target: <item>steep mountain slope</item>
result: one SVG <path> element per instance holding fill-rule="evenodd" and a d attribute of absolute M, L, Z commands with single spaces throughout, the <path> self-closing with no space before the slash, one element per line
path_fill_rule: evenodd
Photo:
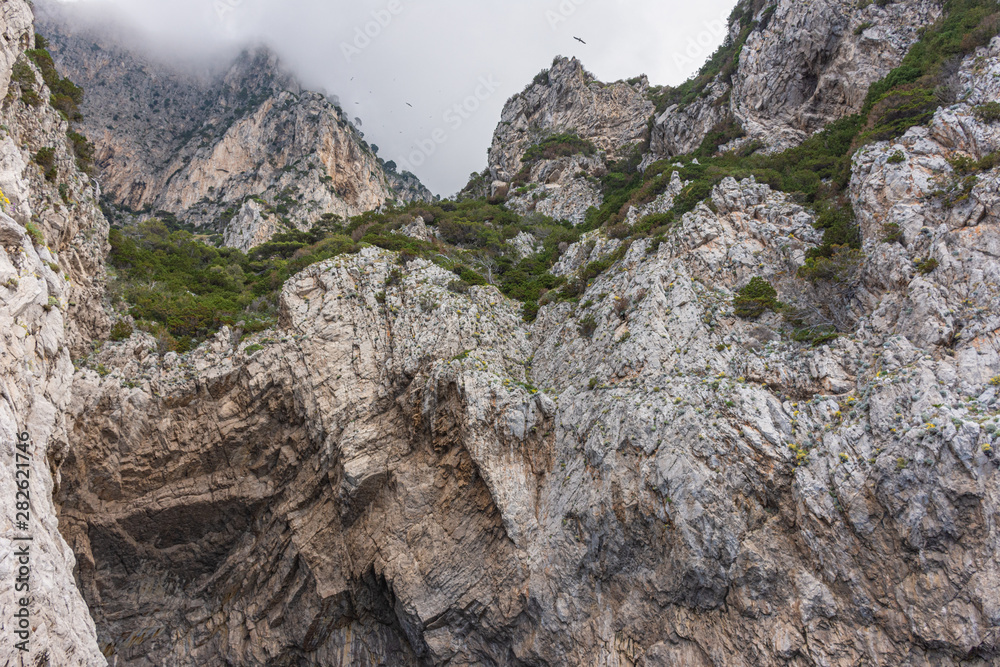
<path fill-rule="evenodd" d="M 67 121 L 49 102 L 52 92 L 42 79 L 43 52 L 27 50 L 36 48 L 30 6 L 19 0 L 4 2 L 0 19 L 0 100 L 0 327 L 0 442 L 3 464 L 0 468 L 0 495 L 3 508 L 0 569 L 0 607 L 3 611 L 0 664 L 106 665 L 96 645 L 95 626 L 74 581 L 75 557 L 58 530 L 54 495 L 60 484 L 59 467 L 73 446 L 65 418 L 72 391 L 73 362 L 96 338 L 105 336 L 109 322 L 102 303 L 107 224 L 99 210 L 90 178 L 79 170 L 77 149 L 84 152 L 83 144 L 73 141 Z"/>
<path fill-rule="evenodd" d="M 208 226 L 223 234 L 227 244 L 244 249 L 258 245 L 278 231 L 296 228 L 306 230 L 324 213 L 350 217 L 394 201 L 431 200 L 431 194 L 411 175 L 390 174 L 343 112 L 321 94 L 305 91 L 266 48 L 245 52 L 222 73 L 183 73 L 85 31 L 75 32 L 67 18 L 50 9 L 39 29 L 50 37 L 53 53 L 61 69 L 86 90 L 84 130 L 97 146 L 96 161 L 105 195 L 117 205 L 133 211 L 167 211 L 189 223 Z"/>
<path fill-rule="evenodd" d="M 508 206 L 521 213 L 535 212 L 580 223 L 589 207 L 601 204 L 601 196 L 595 180 L 606 172 L 607 161 L 620 158 L 647 138 L 649 118 L 653 111 L 653 104 L 647 97 L 649 86 L 644 76 L 634 82 L 605 84 L 595 80 L 576 59 L 557 58 L 550 69 L 544 71 L 521 93 L 511 98 L 504 107 L 489 153 L 490 195 L 508 196 Z M 534 157 L 525 156 L 530 148 L 547 142 L 550 150 Z M 575 139 L 578 145 L 559 140 L 568 137 Z"/>
<path fill-rule="evenodd" d="M 112 664 L 643 666 L 745 667 L 890 665 L 987 667 L 1000 660 L 1000 574 L 997 570 L 1000 418 L 1000 4 L 987 0 L 952 0 L 944 7 L 970 24 L 936 23 L 922 33 L 922 57 L 874 88 L 864 115 L 839 120 L 792 151 L 757 156 L 708 150 L 640 166 L 638 118 L 651 106 L 643 81 L 612 85 L 623 102 L 592 106 L 596 89 L 572 62 L 557 63 L 583 107 L 561 109 L 559 124 L 525 129 L 523 148 L 507 157 L 526 180 L 573 165 L 615 170 L 601 176 L 602 207 L 579 225 L 530 224 L 487 202 L 446 202 L 363 216 L 307 241 L 282 240 L 263 249 L 279 258 L 270 276 L 305 266 L 281 287 L 278 323 L 250 336 L 226 326 L 190 354 L 168 352 L 143 331 L 114 336 L 69 367 L 58 291 L 78 289 L 54 273 L 23 220 L 9 221 L 7 260 L 17 271 L 16 300 L 0 295 L 0 316 L 25 326 L 4 341 L 3 381 L 19 390 L 0 424 L 11 431 L 25 418 L 56 446 L 32 474 L 44 487 L 45 596 L 39 609 L 51 662 L 101 665 L 93 637 Z M 0 146 L 15 171 L 0 182 L 47 216 L 45 233 L 65 238 L 58 259 L 101 247 L 107 230 L 91 202 L 60 218 L 56 184 L 28 160 L 67 131 L 53 110 L 32 108 L 20 88 L 3 107 L 17 140 Z M 788 35 L 802 13 L 774 11 L 746 0 L 761 30 Z M 31 42 L 30 18 L 22 5 L 3 31 L 22 50 Z M 86 190 L 66 143 L 55 160 L 77 193 Z M 59 527 L 77 557 L 75 589 L 68 579 L 72 561 L 52 527 L 51 495 L 59 509 Z M 841 19 L 820 10 L 806 31 L 817 39 Z M 100 293 L 100 264 L 78 273 L 87 293 Z M 782 71 L 784 51 L 767 49 L 767 71 Z M 556 118 L 544 103 L 514 117 Z M 12 499 L 14 478 L 3 476 L 0 491 Z M 791 126 L 775 121 L 775 148 Z M 211 250 L 186 239 L 184 250 Z"/>
<path fill-rule="evenodd" d="M 239 343 L 227 331 L 188 357 L 157 356 L 148 337 L 106 346 L 90 362 L 115 369 L 109 376 L 82 369 L 72 413 L 81 444 L 65 468 L 63 529 L 80 550 L 82 587 L 96 614 L 103 646 L 126 664 L 155 664 L 180 658 L 241 664 L 749 665 L 990 665 L 1000 656 L 1000 595 L 994 582 L 1000 471 L 993 451 L 1000 445 L 999 178 L 984 159 L 1000 149 L 1000 126 L 980 106 L 998 98 L 1000 38 L 965 59 L 956 75 L 971 95 L 895 141 L 868 144 L 854 159 L 849 196 L 861 222 L 862 248 L 843 261 L 858 263 L 848 282 L 808 281 L 795 272 L 823 239 L 815 212 L 754 179 L 723 179 L 661 239 L 585 239 L 565 251 L 555 271 L 571 274 L 611 254 L 617 260 L 585 284 L 577 302 L 550 303 L 531 325 L 491 286 L 453 290 L 454 275 L 427 261 L 373 248 L 314 265 L 284 286 L 281 326 Z M 784 318 L 764 306 L 756 317 L 735 316 L 734 299 L 753 277 L 770 281 L 781 301 L 806 309 L 823 300 L 850 325 L 848 333 L 813 346 L 794 340 Z M 979 178 L 963 182 L 973 161 Z"/>
<path fill-rule="evenodd" d="M 941 16 L 941 2 L 934 0 L 898 0 L 891 2 L 857 2 L 853 0 L 820 0 L 811 2 L 758 0 L 741 3 L 734 12 L 727 42 L 692 83 L 663 98 L 663 104 L 670 103 L 655 119 L 650 146 L 653 159 L 693 152 L 711 130 L 736 120 L 746 135 L 743 143 L 756 142 L 771 150 L 791 147 L 828 123 L 861 109 L 870 86 L 898 65 L 923 28 Z"/>

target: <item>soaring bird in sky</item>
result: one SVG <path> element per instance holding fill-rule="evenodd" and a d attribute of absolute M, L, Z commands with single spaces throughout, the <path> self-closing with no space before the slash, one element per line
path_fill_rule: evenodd
<path fill-rule="evenodd" d="M 585 45 L 587 44 L 583 39 L 574 36 L 574 39 Z"/>
<path fill-rule="evenodd" d="M 413 105 L 407 102 L 406 105 L 412 108 L 413 106 Z"/>

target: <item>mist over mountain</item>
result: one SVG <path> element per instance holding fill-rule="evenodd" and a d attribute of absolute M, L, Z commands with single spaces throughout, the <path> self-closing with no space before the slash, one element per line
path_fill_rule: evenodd
<path fill-rule="evenodd" d="M 39 5 L 71 10 L 73 26 L 112 27 L 129 49 L 134 45 L 160 59 L 196 67 L 227 65 L 245 47 L 267 46 L 307 89 L 338 96 L 350 117 L 361 117 L 368 140 L 380 146 L 384 159 L 410 163 L 415 174 L 435 193 L 447 197 L 465 185 L 471 172 L 481 170 L 495 122 L 505 101 L 558 55 L 580 56 L 603 81 L 630 77 L 645 71 L 656 84 L 678 84 L 694 72 L 721 42 L 734 0 L 707 0 L 701 3 L 656 3 L 643 0 L 519 0 L 503 3 L 466 2 L 447 0 L 413 4 L 404 0 L 333 3 L 311 0 L 276 1 L 270 0 L 146 0 L 139 2 L 39 0 Z M 474 97 L 481 77 L 499 82 L 457 126 L 444 116 Z M 447 140 L 425 150 L 436 129 L 444 132 Z"/>
<path fill-rule="evenodd" d="M 112 667 L 231 665 L 235 667 L 876 667 L 994 667 L 1000 660 L 1000 158 L 1000 0 L 740 0 L 701 32 L 667 4 L 612 2 L 373 4 L 210 2 L 44 5 L 5 0 L 0 15 L 0 515 L 1 664 Z M 463 186 L 452 198 L 433 194 L 411 170 Z M 656 72 L 696 59 L 692 77 L 664 86 Z M 405 119 L 433 107 L 430 129 Z M 382 125 L 404 138 L 384 143 Z"/>

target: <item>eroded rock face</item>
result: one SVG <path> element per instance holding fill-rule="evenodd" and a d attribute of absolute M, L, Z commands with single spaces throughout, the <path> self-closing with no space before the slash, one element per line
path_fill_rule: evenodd
<path fill-rule="evenodd" d="M 0 660 L 4 664 L 50 664 L 95 666 L 107 664 L 97 647 L 94 623 L 73 579 L 74 554 L 58 531 L 53 495 L 59 484 L 59 469 L 70 448 L 65 422 L 74 371 L 71 354 L 80 354 L 94 336 L 105 332 L 108 322 L 102 307 L 104 245 L 108 227 L 96 206 L 90 180 L 76 169 L 66 136 L 68 125 L 45 101 L 34 107 L 22 101 L 22 87 L 32 89 L 43 102 L 51 94 L 22 53 L 34 45 L 31 8 L 20 0 L 4 3 L 0 17 L 0 63 L 7 64 L 0 87 L 2 135 L 0 139 L 0 189 L 6 198 L 0 205 L 0 447 L 0 496 L 3 509 L 0 569 L 0 608 L 3 612 Z M 13 617 L 22 597 L 29 599 L 29 638 L 15 635 L 20 623 Z M 32 157 L 45 147 L 53 148 L 54 180 L 47 179 Z M 10 68 L 19 61 L 34 72 L 35 81 L 10 82 Z M 28 457 L 14 446 L 23 432 L 29 435 Z M 17 525 L 25 518 L 16 514 L 29 497 L 27 528 Z M 28 547 L 27 565 L 21 559 L 22 547 Z M 16 646 L 26 639 L 24 653 Z M 16 582 L 29 588 L 16 590 Z"/>
<path fill-rule="evenodd" d="M 116 370 L 105 378 L 89 370 L 78 375 L 75 434 L 92 449 L 68 462 L 75 472 L 62 491 L 64 530 L 79 545 L 81 586 L 96 611 L 103 647 L 131 665 L 181 659 L 207 664 L 227 659 L 242 664 L 422 664 L 471 660 L 477 655 L 502 662 L 527 599 L 522 586 L 528 563 L 524 548 L 538 528 L 532 509 L 540 475 L 550 468 L 545 437 L 553 401 L 523 388 L 529 345 L 517 309 L 489 287 L 459 297 L 445 289 L 454 275 L 422 261 L 411 263 L 400 285 L 387 289 L 384 304 L 375 299 L 395 265 L 395 255 L 369 249 L 355 258 L 316 265 L 288 284 L 283 294 L 283 327 L 234 347 L 227 331 L 192 357 L 162 359 L 149 351 L 153 341 L 136 336 L 127 344 L 108 346 L 99 357 Z M 482 614 L 499 617 L 495 627 L 481 627 Z"/>
<path fill-rule="evenodd" d="M 1000 148 L 999 126 L 978 120 L 973 106 L 998 98 L 999 41 L 964 61 L 957 76 L 970 95 L 894 143 L 869 146 L 854 159 L 851 195 L 865 242 L 856 276 L 834 294 L 796 277 L 808 251 L 821 241 L 814 213 L 755 180 L 725 179 L 662 239 L 624 243 L 594 232 L 565 251 L 553 272 L 570 277 L 597 258 L 622 258 L 586 285 L 577 303 L 547 304 L 532 325 L 493 286 L 453 292 L 454 273 L 373 248 L 311 266 L 285 284 L 278 327 L 248 338 L 227 329 L 189 355 L 160 354 L 144 333 L 100 348 L 72 372 L 70 338 L 86 343 L 90 327 L 66 328 L 63 307 L 80 282 L 101 291 L 84 258 L 100 250 L 105 232 L 64 145 L 57 160 L 78 203 L 63 213 L 30 155 L 66 130 L 50 109 L 31 110 L 13 96 L 3 111 L 12 136 L 0 146 L 0 185 L 16 207 L 0 218 L 0 331 L 4 332 L 0 434 L 28 426 L 40 448 L 33 465 L 39 555 L 38 634 L 53 664 L 116 665 L 733 665 L 891 665 L 987 667 L 1000 656 L 1000 574 L 997 570 L 1000 424 L 1000 259 L 996 170 L 962 181 L 954 157 L 980 158 Z M 816 317 L 837 318 L 850 333 L 814 347 L 793 340 L 788 322 L 772 311 L 751 322 L 733 316 L 733 294 L 759 275 L 776 286 L 779 299 Z M 627 224 L 668 208 L 683 184 L 674 174 L 664 196 L 628 213 Z M 7 2 L 13 39 L 9 44 L 31 44 L 27 6 Z M 20 218 L 27 207 L 39 213 L 50 248 L 31 242 Z M 13 477 L 2 467 L 0 493 L 12 499 Z M 405 232 L 423 239 L 428 227 L 415 218 Z M 515 242 L 529 252 L 537 240 L 525 234 Z"/>
<path fill-rule="evenodd" d="M 84 130 L 96 145 L 101 184 L 108 199 L 128 210 L 168 211 L 191 223 L 213 227 L 241 250 L 266 241 L 274 232 L 292 227 L 307 230 L 325 213 L 347 217 L 378 208 L 389 201 L 430 200 L 432 195 L 411 175 L 390 174 L 341 109 L 323 95 L 305 90 L 278 62 L 276 56 L 264 48 L 242 54 L 225 72 L 183 73 L 83 30 L 75 31 L 71 19 L 50 7 L 41 25 L 60 68 L 86 90 Z M 266 203 L 256 216 L 247 216 L 244 207 L 254 197 Z M 237 216 L 239 229 L 228 229 Z"/>
<path fill-rule="evenodd" d="M 998 281 L 993 177 L 984 176 L 965 201 L 949 209 L 927 200 L 927 185 L 952 151 L 991 151 L 993 130 L 960 106 L 940 111 L 930 130 L 913 130 L 895 146 L 873 146 L 856 160 L 851 193 L 864 223 L 867 259 L 851 297 L 836 305 L 794 273 L 821 238 L 812 212 L 754 180 L 725 180 L 658 245 L 586 238 L 565 252 L 563 274 L 617 250 L 625 256 L 588 285 L 579 302 L 546 305 L 532 326 L 490 286 L 457 295 L 446 288 L 453 276 L 421 260 L 402 267 L 393 254 L 370 249 L 311 267 L 285 286 L 281 326 L 236 345 L 228 331 L 188 357 L 154 355 L 148 338 L 105 347 L 96 358 L 113 373 L 78 372 L 72 426 L 81 441 L 64 468 L 62 528 L 79 551 L 81 588 L 94 610 L 103 646 L 127 665 L 189 660 L 243 664 L 755 665 L 828 664 L 990 665 L 999 653 L 1000 599 L 992 556 L 1000 540 L 992 520 L 1000 494 L 998 389 L 989 382 L 1000 373 L 995 307 Z M 854 332 L 813 348 L 791 340 L 786 322 L 774 312 L 750 322 L 732 316 L 733 293 L 757 275 L 772 281 L 782 301 L 804 309 L 846 309 Z M 908 246 L 878 240 L 880 221 L 899 217 Z M 939 268 L 920 274 L 911 261 L 932 251 Z M 979 73 L 993 71 L 998 52 L 982 52 Z M 881 157 L 898 148 L 907 159 L 890 163 Z M 962 336 L 938 332 L 961 321 Z"/>
<path fill-rule="evenodd" d="M 553 134 L 572 132 L 593 143 L 611 159 L 617 157 L 644 138 L 647 121 L 654 107 L 646 97 L 648 82 L 644 78 L 633 84 L 622 82 L 606 85 L 594 79 L 577 59 L 557 58 L 550 69 L 520 94 L 511 98 L 505 106 L 489 152 L 489 168 L 495 180 L 509 181 L 521 168 L 521 157 L 530 146 Z"/>
<path fill-rule="evenodd" d="M 739 65 L 730 82 L 719 76 L 706 90 L 703 96 L 686 106 L 671 106 L 655 120 L 650 149 L 654 159 L 689 153 L 699 146 L 706 133 L 729 117 L 738 120 L 748 136 L 740 143 L 759 142 L 765 149 L 778 151 L 795 145 L 830 122 L 861 110 L 869 86 L 895 68 L 918 37 L 919 29 L 934 22 L 941 14 L 941 4 L 932 0 L 902 0 L 883 5 L 879 3 L 858 3 L 853 0 L 821 0 L 813 2 L 781 0 L 771 3 L 741 2 L 742 11 L 757 10 L 754 16 L 756 23 L 740 54 Z M 740 25 L 732 25 L 728 40 L 735 41 L 740 33 Z"/>
<path fill-rule="evenodd" d="M 507 206 L 523 215 L 534 212 L 560 220 L 568 220 L 575 225 L 583 223 L 589 207 L 599 207 L 603 200 L 598 177 L 607 171 L 603 157 L 576 155 L 552 160 L 544 160 L 532 166 L 526 184 L 510 192 L 507 199 Z"/>
<path fill-rule="evenodd" d="M 557 58 L 550 69 L 542 73 L 521 93 L 511 98 L 505 106 L 489 152 L 488 176 L 493 185 L 485 195 L 507 199 L 510 206 L 522 214 L 534 212 L 578 224 L 583 222 L 587 210 L 602 203 L 603 199 L 597 179 L 606 172 L 608 161 L 622 158 L 645 141 L 648 135 L 647 122 L 654 108 L 647 96 L 649 86 L 645 76 L 631 82 L 606 84 L 596 81 L 576 59 Z M 592 143 L 599 151 L 593 157 L 580 154 L 524 164 L 521 159 L 529 148 L 551 136 L 572 133 Z"/>

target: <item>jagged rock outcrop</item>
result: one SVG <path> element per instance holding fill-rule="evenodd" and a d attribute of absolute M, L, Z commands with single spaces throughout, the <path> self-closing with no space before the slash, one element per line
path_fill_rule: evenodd
<path fill-rule="evenodd" d="M 815 212 L 756 180 L 726 178 L 662 237 L 624 241 L 595 230 L 563 251 L 553 273 L 571 278 L 595 259 L 616 259 L 606 271 L 587 277 L 577 301 L 545 304 L 532 324 L 495 287 L 466 287 L 436 264 L 369 247 L 310 266 L 284 285 L 276 327 L 246 338 L 228 328 L 190 354 L 158 353 L 155 339 L 142 333 L 100 346 L 71 363 L 109 324 L 100 303 L 106 224 L 95 207 L 93 186 L 74 166 L 63 120 L 48 106 L 31 107 L 13 87 L 3 106 L 0 185 L 12 202 L 0 216 L 0 438 L 27 428 L 36 444 L 33 466 L 35 664 L 128 665 L 555 665 L 650 666 L 894 665 L 988 667 L 1000 658 L 1000 573 L 995 562 L 1000 472 L 1000 181 L 992 154 L 1000 148 L 1000 126 L 979 105 L 1000 99 L 1000 38 L 963 61 L 956 76 L 965 97 L 897 140 L 867 146 L 854 157 L 850 194 L 865 246 L 833 256 L 837 285 L 805 281 L 797 271 L 822 239 Z M 733 316 L 733 296 L 756 277 L 768 279 L 786 305 L 839 324 L 843 334 L 814 346 L 795 340 L 792 324 L 771 309 L 752 321 Z M 4 4 L 0 62 L 15 62 L 33 39 L 29 7 L 17 0 Z M 669 207 L 685 186 L 676 172 L 659 198 L 627 212 L 625 227 Z M 552 186 L 581 162 L 575 156 L 531 171 Z M 58 182 L 31 161 L 42 147 L 52 147 Z M 0 466 L 0 495 L 9 503 L 16 484 L 11 465 Z M 401 228 L 415 238 L 434 238 L 421 217 Z M 232 242 L 252 245 L 257 222 L 250 219 Z M 529 255 L 540 240 L 525 232 L 512 242 Z M 10 587 L 0 589 L 3 613 L 14 606 Z M 5 632 L 0 658 L 18 659 Z M 9 582 L 14 561 L 4 558 L 0 573 Z M 9 555 L 9 512 L 2 539 Z"/>
<path fill-rule="evenodd" d="M 489 168 L 495 179 L 509 181 L 521 168 L 521 157 L 529 147 L 550 135 L 571 132 L 593 143 L 611 159 L 619 156 L 631 146 L 642 141 L 653 105 L 646 97 L 648 82 L 644 77 L 634 83 L 618 82 L 606 85 L 594 79 L 577 59 L 556 58 L 550 69 L 543 73 L 521 93 L 513 97 L 506 103 L 489 152 Z"/>
<path fill-rule="evenodd" d="M 182 659 L 242 664 L 755 665 L 990 665 L 1000 656 L 1000 592 L 994 583 L 1000 474 L 994 452 L 1000 444 L 998 276 L 997 180 L 989 171 L 951 208 L 937 200 L 956 150 L 977 157 L 996 148 L 996 127 L 970 114 L 970 103 L 939 111 L 930 129 L 914 129 L 895 145 L 870 146 L 855 161 L 851 195 L 863 224 L 866 257 L 857 281 L 838 303 L 795 273 L 821 238 L 812 212 L 762 183 L 726 179 L 662 241 L 607 242 L 624 257 L 589 284 L 577 303 L 550 304 L 531 326 L 491 286 L 452 293 L 451 274 L 419 259 L 401 267 L 393 254 L 371 249 L 314 266 L 285 285 L 281 326 L 237 344 L 227 331 L 192 355 L 159 357 L 143 337 L 106 347 L 88 363 L 114 369 L 108 376 L 81 369 L 72 415 L 81 442 L 64 468 L 62 527 L 78 549 L 84 594 L 95 610 L 102 642 L 127 665 Z M 733 293 L 758 275 L 773 282 L 781 300 L 804 309 L 841 310 L 853 332 L 814 348 L 791 340 L 787 323 L 774 312 L 750 322 L 732 316 Z M 971 89 L 990 96 L 1000 57 L 1000 39 L 962 66 Z M 599 250 L 587 237 L 563 255 L 569 273 Z M 884 240 L 886 222 L 899 224 L 905 245 Z M 914 259 L 937 258 L 938 268 L 920 273 Z"/>
<path fill-rule="evenodd" d="M 737 44 L 742 28 L 752 26 L 739 55 L 739 64 L 730 82 L 721 73 L 696 100 L 685 106 L 671 105 L 655 121 L 650 149 L 654 159 L 692 152 L 714 126 L 734 117 L 748 135 L 744 142 L 756 141 L 771 151 L 791 147 L 830 122 L 860 110 L 870 85 L 896 67 L 919 36 L 919 29 L 934 22 L 941 14 L 941 3 L 931 0 L 900 0 L 888 3 L 859 3 L 852 0 L 821 0 L 810 2 L 783 0 L 768 2 L 746 0 L 737 7 L 737 21 L 730 25 L 729 44 Z"/>
<path fill-rule="evenodd" d="M 166 211 L 194 224 L 211 226 L 235 243 L 251 240 L 258 244 L 280 229 L 307 229 L 326 213 L 347 217 L 375 209 L 390 201 L 430 200 L 432 195 L 412 175 L 389 173 L 342 110 L 321 94 L 304 90 L 269 50 L 261 48 L 243 53 L 225 72 L 190 74 L 134 52 L 83 29 L 74 29 L 71 18 L 50 7 L 40 28 L 49 38 L 56 63 L 86 91 L 84 131 L 95 143 L 102 187 L 109 200 L 130 211 Z M 230 221 L 238 217 L 244 225 L 239 231 L 228 231 Z M 260 210 L 247 210 L 254 198 L 266 203 Z M 250 233 L 244 228 L 248 221 L 260 222 Z"/>
<path fill-rule="evenodd" d="M 0 115 L 0 210 L 0 443 L 4 465 L 0 466 L 0 496 L 4 510 L 0 535 L 0 608 L 3 612 L 0 660 L 3 664 L 52 664 L 94 667 L 107 665 L 97 647 L 94 623 L 73 579 L 75 556 L 59 532 L 53 497 L 59 483 L 59 468 L 71 447 L 65 421 L 75 372 L 70 354 L 79 354 L 109 324 L 103 310 L 103 259 L 107 225 L 97 207 L 89 178 L 77 170 L 67 134 L 68 125 L 47 102 L 50 94 L 40 75 L 23 53 L 35 45 L 30 5 L 20 0 L 3 3 L 0 18 L 0 99 L 4 99 Z M 28 599 L 27 637 L 14 633 L 25 630 L 18 617 L 21 599 Z M 33 161 L 42 149 L 51 149 L 51 166 L 44 169 Z M 23 433 L 29 436 L 27 452 L 14 448 Z M 10 80 L 15 62 L 21 71 L 17 81 Z"/>
<path fill-rule="evenodd" d="M 180 659 L 205 664 L 228 660 L 243 664 L 423 664 L 478 654 L 503 661 L 510 630 L 478 627 L 481 612 L 510 619 L 528 602 L 520 588 L 527 561 L 515 544 L 526 545 L 535 520 L 528 510 L 536 473 L 549 468 L 543 435 L 553 401 L 523 387 L 529 347 L 518 309 L 491 288 L 475 288 L 467 297 L 447 291 L 454 275 L 421 260 L 411 263 L 399 285 L 385 288 L 396 255 L 370 249 L 353 258 L 317 264 L 288 284 L 283 295 L 283 327 L 235 346 L 227 331 L 190 357 L 157 356 L 152 340 L 136 336 L 126 344 L 108 345 L 94 360 L 116 370 L 104 377 L 88 369 L 79 374 L 74 410 L 76 432 L 90 451 L 73 456 L 61 496 L 64 532 L 79 546 L 81 586 L 97 616 L 103 648 L 126 664 L 153 664 Z"/>
<path fill-rule="evenodd" d="M 534 211 L 579 225 L 589 207 L 601 205 L 602 195 L 593 180 L 605 173 L 608 160 L 619 159 L 648 138 L 647 124 L 654 108 L 647 96 L 648 82 L 644 76 L 632 82 L 601 83 L 585 70 L 577 59 L 557 58 L 550 69 L 540 74 L 531 85 L 506 103 L 489 152 L 488 175 L 493 184 L 489 192 L 491 196 L 510 196 L 509 202 L 513 209 L 523 213 Z M 525 166 L 521 159 L 530 147 L 556 134 L 574 134 L 594 145 L 600 153 L 594 156 L 576 155 L 554 159 L 542 159 Z M 529 171 L 514 189 L 510 184 L 524 167 Z"/>
<path fill-rule="evenodd" d="M 567 220 L 575 224 L 583 223 L 588 208 L 595 206 L 599 207 L 603 200 L 598 177 L 606 171 L 604 160 L 597 156 L 574 155 L 553 160 L 543 160 L 533 165 L 529 171 L 526 185 L 520 186 L 509 193 L 506 201 L 509 208 L 523 215 L 534 212 L 560 220 Z"/>

